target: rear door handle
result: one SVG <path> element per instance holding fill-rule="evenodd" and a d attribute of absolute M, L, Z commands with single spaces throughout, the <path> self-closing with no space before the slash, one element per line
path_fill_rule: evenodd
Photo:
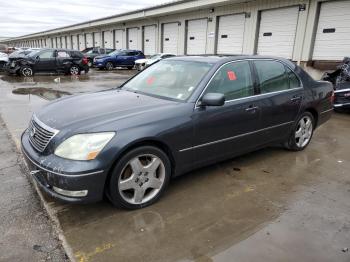
<path fill-rule="evenodd" d="M 297 101 L 302 99 L 302 96 L 294 96 L 290 99 L 292 102 Z"/>
<path fill-rule="evenodd" d="M 252 105 L 245 109 L 246 112 L 256 112 L 254 111 L 258 110 L 259 107 L 258 106 L 254 106 Z"/>

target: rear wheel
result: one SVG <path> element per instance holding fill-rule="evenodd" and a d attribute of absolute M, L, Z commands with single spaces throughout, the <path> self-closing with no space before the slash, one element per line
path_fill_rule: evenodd
<path fill-rule="evenodd" d="M 110 71 L 111 69 L 112 71 L 114 67 L 112 62 L 107 62 L 105 68 L 106 66 L 106 69 Z"/>
<path fill-rule="evenodd" d="M 130 209 L 138 209 L 152 204 L 157 201 L 165 190 L 170 180 L 171 168 L 169 159 L 163 151 L 153 146 L 143 146 L 132 150 L 125 154 L 118 162 L 111 175 L 108 190 L 108 195 L 111 201 L 115 206 Z"/>
<path fill-rule="evenodd" d="M 288 140 L 285 144 L 285 147 L 290 150 L 295 151 L 300 151 L 306 148 L 310 142 L 313 134 L 315 122 L 313 115 L 309 112 L 304 112 L 299 118 L 295 125 L 295 126 Z"/>
<path fill-rule="evenodd" d="M 69 73 L 72 75 L 79 75 L 80 73 L 80 68 L 76 65 L 72 65 L 70 68 Z"/>
<path fill-rule="evenodd" d="M 19 71 L 21 75 L 25 77 L 29 77 L 34 75 L 34 73 L 33 69 L 29 66 L 22 66 Z"/>

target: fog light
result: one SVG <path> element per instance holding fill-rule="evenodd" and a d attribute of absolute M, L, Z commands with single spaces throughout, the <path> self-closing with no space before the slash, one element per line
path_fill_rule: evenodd
<path fill-rule="evenodd" d="M 73 191 L 61 189 L 54 186 L 53 185 L 53 190 L 58 193 L 66 196 L 73 197 L 83 197 L 87 195 L 88 194 L 88 190 Z"/>

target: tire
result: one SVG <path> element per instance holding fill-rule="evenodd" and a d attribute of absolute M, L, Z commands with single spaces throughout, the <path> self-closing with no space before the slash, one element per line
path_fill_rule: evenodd
<path fill-rule="evenodd" d="M 88 66 L 89 68 L 93 66 L 93 61 L 90 59 L 88 59 Z"/>
<path fill-rule="evenodd" d="M 292 131 L 289 138 L 285 143 L 285 148 L 292 151 L 301 151 L 305 149 L 308 145 L 310 142 L 312 138 L 315 126 L 315 120 L 313 116 L 310 112 L 304 112 L 298 119 L 295 123 Z"/>
<path fill-rule="evenodd" d="M 80 70 L 79 66 L 75 65 L 72 65 L 69 70 L 69 74 L 72 75 L 80 75 L 81 70 Z"/>
<path fill-rule="evenodd" d="M 19 70 L 20 75 L 25 77 L 29 77 L 34 75 L 34 73 L 33 69 L 29 66 L 22 66 Z"/>
<path fill-rule="evenodd" d="M 105 68 L 107 69 L 105 70 L 111 71 L 109 70 L 113 70 L 114 67 L 112 62 L 107 62 Z"/>
<path fill-rule="evenodd" d="M 108 190 L 107 194 L 113 205 L 120 208 L 133 209 L 139 209 L 150 205 L 156 202 L 167 188 L 171 175 L 171 166 L 169 158 L 163 151 L 156 147 L 150 146 L 143 146 L 134 149 L 126 153 L 118 162 L 112 172 L 108 185 Z"/>

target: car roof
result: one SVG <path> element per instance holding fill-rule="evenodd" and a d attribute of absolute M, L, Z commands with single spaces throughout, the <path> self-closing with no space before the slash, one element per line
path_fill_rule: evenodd
<path fill-rule="evenodd" d="M 265 59 L 278 60 L 283 62 L 293 68 L 295 67 L 295 64 L 291 61 L 287 59 L 279 57 L 272 56 L 250 55 L 222 55 L 224 56 L 216 55 L 201 55 L 197 56 L 179 56 L 168 58 L 167 61 L 172 60 L 191 61 L 208 63 L 217 64 L 223 64 L 232 61 L 240 60 L 253 59 Z"/>

